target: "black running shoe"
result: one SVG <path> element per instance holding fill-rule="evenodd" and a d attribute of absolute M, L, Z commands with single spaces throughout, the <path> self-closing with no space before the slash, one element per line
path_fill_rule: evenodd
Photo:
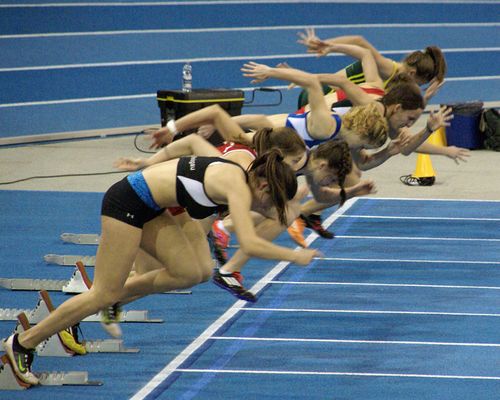
<path fill-rule="evenodd" d="M 308 216 L 300 215 L 300 218 L 304 220 L 305 224 L 306 227 L 311 229 L 317 233 L 320 237 L 327 239 L 333 239 L 335 235 L 331 232 L 325 229 L 322 225 L 322 221 L 320 216 L 318 215 L 312 214 Z"/>
<path fill-rule="evenodd" d="M 228 291 L 236 297 L 242 300 L 250 302 L 256 302 L 257 300 L 254 294 L 244 288 L 239 281 L 235 274 L 221 274 L 218 269 L 215 269 L 211 280 L 218 286 Z"/>
<path fill-rule="evenodd" d="M 2 342 L 3 347 L 7 355 L 12 368 L 16 376 L 23 382 L 33 385 L 39 384 L 39 380 L 31 371 L 31 367 L 34 357 L 34 350 L 28 350 L 21 347 L 17 340 L 17 334 L 12 335 Z"/>

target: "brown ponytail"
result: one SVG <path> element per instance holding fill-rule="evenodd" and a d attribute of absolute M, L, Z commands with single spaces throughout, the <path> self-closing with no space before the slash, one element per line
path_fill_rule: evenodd
<path fill-rule="evenodd" d="M 416 69 L 416 76 L 426 82 L 430 82 L 433 78 L 437 78 L 438 81 L 443 81 L 447 71 L 447 65 L 443 54 L 440 48 L 436 46 L 427 46 L 424 51 L 415 51 L 406 56 L 403 61 L 407 65 Z"/>
<path fill-rule="evenodd" d="M 294 129 L 287 127 L 279 127 L 277 128 L 262 128 L 257 130 L 253 138 L 253 146 L 258 154 L 263 154 L 272 149 L 277 148 L 281 151 L 283 155 L 294 155 L 307 150 L 303 140 Z"/>
<path fill-rule="evenodd" d="M 257 157 L 249 167 L 248 171 L 251 178 L 257 178 L 262 177 L 267 181 L 272 202 L 276 209 L 278 214 L 278 218 L 281 224 L 287 225 L 286 210 L 286 203 L 294 197 L 297 191 L 297 181 L 295 173 L 288 165 L 283 162 L 283 155 L 279 150 L 274 149 Z"/>
<path fill-rule="evenodd" d="M 345 141 L 336 139 L 323 142 L 311 151 L 313 157 L 317 159 L 323 159 L 327 160 L 329 168 L 337 171 L 338 183 L 341 189 L 340 194 L 340 206 L 342 206 L 346 200 L 346 193 L 344 187 L 346 176 L 352 171 L 353 165 L 350 149 Z"/>

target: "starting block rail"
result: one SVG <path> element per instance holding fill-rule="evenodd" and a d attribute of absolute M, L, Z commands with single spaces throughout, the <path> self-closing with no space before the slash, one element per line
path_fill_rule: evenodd
<path fill-rule="evenodd" d="M 88 353 L 137 353 L 141 350 L 134 348 L 125 348 L 123 344 L 123 340 L 119 339 L 105 339 L 107 340 L 102 340 L 84 341 L 85 347 Z"/>
<path fill-rule="evenodd" d="M 99 245 L 100 235 L 96 234 L 83 234 L 67 233 L 63 233 L 60 237 L 63 242 L 75 244 L 90 245 Z"/>
<path fill-rule="evenodd" d="M 67 340 L 74 341 L 73 335 L 64 338 L 59 334 L 54 334 L 42 342 L 36 347 L 37 356 L 66 357 L 70 357 L 76 354 L 72 346 L 84 344 L 86 352 L 99 353 L 137 353 L 140 349 L 128 349 L 124 347 L 123 340 L 117 339 L 86 341 L 75 343 L 66 342 Z M 47 315 L 54 310 L 51 300 L 47 292 L 40 293 L 40 299 L 38 309 L 40 315 L 43 314 L 39 311 L 43 308 L 43 312 Z M 15 329 L 14 333 L 19 333 L 30 329 L 31 325 L 28 318 L 25 313 L 21 313 L 17 316 L 18 324 Z"/>
<path fill-rule="evenodd" d="M 87 371 L 69 371 L 65 372 L 47 372 L 35 373 L 39 380 L 41 386 L 63 386 L 67 385 L 90 386 L 101 386 L 103 383 L 99 381 L 89 381 Z M 0 390 L 23 390 L 29 388 L 31 385 L 21 381 L 14 373 L 7 356 L 5 355 L 1 357 L 0 374 Z"/>
<path fill-rule="evenodd" d="M 70 266 L 74 266 L 79 260 L 85 267 L 91 267 L 95 266 L 95 256 L 71 255 L 66 255 L 48 254 L 44 256 L 44 261 L 48 264 L 55 265 Z"/>
<path fill-rule="evenodd" d="M 24 313 L 26 316 L 30 324 L 36 324 L 49 315 L 50 312 L 54 307 L 47 291 L 42 290 L 39 294 L 39 299 L 34 309 L 30 310 L 11 308 L 0 309 L 0 321 L 13 321 L 17 320 L 19 314 Z M 120 322 L 145 323 L 147 322 L 152 323 L 160 323 L 165 322 L 161 319 L 150 319 L 147 310 L 124 310 L 121 315 Z M 99 313 L 87 317 L 81 322 L 101 322 L 101 317 Z"/>
<path fill-rule="evenodd" d="M 11 290 L 15 290 L 36 291 L 40 290 L 57 291 L 62 291 L 63 287 L 69 282 L 66 280 L 59 280 L 39 279 L 12 278 L 14 279 L 7 278 L 0 278 L 0 286 Z"/>
<path fill-rule="evenodd" d="M 64 233 L 60 235 L 61 240 L 66 243 L 85 245 L 99 245 L 100 235 L 96 234 L 88 234 L 68 233 Z M 239 248 L 239 245 L 229 245 L 228 248 Z"/>
<path fill-rule="evenodd" d="M 76 293 L 82 293 L 89 290 L 91 286 L 91 281 L 83 265 L 77 261 L 77 265 L 70 279 L 68 280 L 31 279 L 25 278 L 0 278 L 0 286 L 12 290 L 19 290 L 38 291 L 42 290 L 55 291 L 60 291 L 73 294 Z"/>

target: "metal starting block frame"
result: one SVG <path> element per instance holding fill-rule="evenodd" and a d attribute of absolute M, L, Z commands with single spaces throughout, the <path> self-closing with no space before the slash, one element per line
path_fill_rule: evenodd
<path fill-rule="evenodd" d="M 35 374 L 39 379 L 40 385 L 52 386 L 73 385 L 90 385 L 97 386 L 102 385 L 102 382 L 92 381 L 88 381 L 88 372 L 84 371 L 71 371 L 69 372 L 44 372 Z M 0 375 L 0 390 L 21 390 L 29 388 L 31 385 L 22 381 L 15 375 L 7 355 L 1 356 Z M 15 330 L 18 331 L 29 329 L 30 325 L 26 316 L 22 312 L 18 317 L 19 323 Z M 37 353 L 42 356 L 50 354 L 44 354 L 39 351 L 39 347 L 44 345 L 47 341 L 37 346 Z M 65 350 L 65 355 L 67 356 L 74 353 L 68 350 Z M 59 338 L 57 334 L 50 338 Z"/>
<path fill-rule="evenodd" d="M 71 255 L 66 255 L 48 254 L 44 256 L 44 260 L 47 264 L 56 265 L 69 266 L 73 266 L 79 261 L 86 267 L 95 267 L 95 256 Z"/>
<path fill-rule="evenodd" d="M 6 279 L 0 278 L 0 286 L 15 290 L 36 290 L 63 291 L 69 293 L 81 293 L 87 290 L 91 287 L 91 282 L 86 271 L 85 266 L 95 266 L 95 256 L 60 255 L 52 254 L 46 254 L 43 259 L 48 263 L 53 263 L 59 265 L 76 265 L 76 269 L 69 281 L 59 281 L 43 280 L 44 282 L 39 283 L 40 280 L 20 279 Z M 171 290 L 173 291 L 161 292 L 164 294 L 192 294 L 192 290 Z M 61 283 L 67 283 L 62 286 Z M 38 281 L 33 283 L 30 281 Z"/>
<path fill-rule="evenodd" d="M 28 322 L 31 324 L 36 324 L 46 317 L 54 307 L 47 291 L 42 290 L 39 294 L 39 299 L 36 306 L 33 310 L 13 309 L 0 309 L 0 320 L 7 321 L 14 320 L 12 321 L 18 320 L 18 315 L 22 313 L 26 314 Z M 120 318 L 120 322 L 147 323 L 145 322 L 154 323 L 163 323 L 163 319 L 149 319 L 147 310 L 123 310 Z M 101 317 L 99 313 L 87 317 L 81 322 L 101 322 Z"/>
<path fill-rule="evenodd" d="M 96 234 L 88 234 L 68 233 L 64 233 L 60 235 L 61 240 L 66 243 L 85 245 L 99 245 L 100 235 Z M 239 245 L 229 245 L 228 248 L 239 248 Z"/>
<path fill-rule="evenodd" d="M 69 357 L 76 355 L 74 351 L 65 346 L 58 334 L 54 334 L 37 346 L 36 351 L 38 356 Z M 136 353 L 140 351 L 139 349 L 129 349 L 125 348 L 121 339 L 111 339 L 107 340 L 83 341 L 87 352 L 98 353 Z M 38 306 L 38 310 L 39 316 L 47 315 L 55 309 L 47 292 L 40 293 L 40 300 Z M 30 329 L 30 323 L 28 318 L 25 313 L 20 313 L 17 317 L 18 323 L 13 333 L 18 333 Z"/>
<path fill-rule="evenodd" d="M 39 379 L 40 385 L 47 386 L 62 386 L 67 385 L 90 386 L 101 386 L 103 383 L 99 381 L 88 381 L 88 371 L 70 371 L 66 372 L 48 372 L 34 373 Z M 23 390 L 29 388 L 31 385 L 21 381 L 14 373 L 7 356 L 5 355 L 1 357 L 0 372 L 0 390 Z"/>
<path fill-rule="evenodd" d="M 12 290 L 27 290 L 32 291 L 37 290 L 60 291 L 71 294 L 87 292 L 91 286 L 91 281 L 82 263 L 77 262 L 76 267 L 70 279 L 66 281 L 62 280 L 35 279 L 17 278 L 10 279 L 8 278 L 0 278 L 0 286 Z"/>
<path fill-rule="evenodd" d="M 100 235 L 96 234 L 84 234 L 66 233 L 62 233 L 60 237 L 63 242 L 75 244 L 90 245 L 99 245 Z"/>

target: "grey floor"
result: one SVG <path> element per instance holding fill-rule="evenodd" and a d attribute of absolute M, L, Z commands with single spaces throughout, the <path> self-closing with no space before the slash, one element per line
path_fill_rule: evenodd
<path fill-rule="evenodd" d="M 435 185 L 428 187 L 418 186 L 412 187 L 402 184 L 399 179 L 402 175 L 410 174 L 415 171 L 417 160 L 416 153 L 409 156 L 398 155 L 390 159 L 380 166 L 364 173 L 364 177 L 372 179 L 376 182 L 378 191 L 373 197 L 496 200 L 500 200 L 500 153 L 486 150 L 472 150 L 468 162 L 457 165 L 453 160 L 443 156 L 431 156 L 431 162 L 436 175 Z M 120 156 L 146 156 L 134 148 L 134 135 L 104 137 L 103 138 L 66 141 L 10 147 L 0 147 L 0 182 L 11 181 L 36 176 L 71 174 L 80 174 L 113 171 L 112 162 Z M 104 192 L 112 184 L 121 178 L 122 174 L 70 177 L 43 179 L 34 179 L 7 185 L 0 185 L 0 190 L 35 190 Z M 140 148 L 147 149 L 149 142 L 143 137 L 139 137 L 138 144 Z"/>

